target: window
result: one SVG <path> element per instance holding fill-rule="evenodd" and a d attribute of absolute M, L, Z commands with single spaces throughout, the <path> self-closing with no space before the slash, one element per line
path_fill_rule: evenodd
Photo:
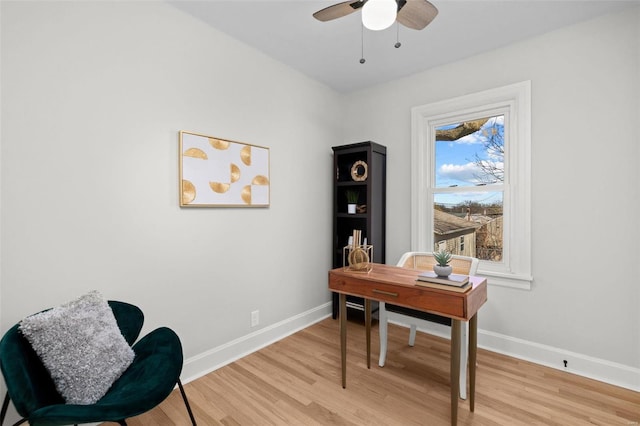
<path fill-rule="evenodd" d="M 530 288 L 531 280 L 530 179 L 530 81 L 418 107 L 412 108 L 412 250 L 431 251 L 445 247 L 456 254 L 478 257 L 480 261 L 478 273 L 489 277 L 489 283 L 521 288 Z"/>
<path fill-rule="evenodd" d="M 459 235 L 459 245 L 454 245 L 450 250 L 452 254 L 477 257 L 482 260 L 498 262 L 502 260 L 503 242 L 502 226 L 503 216 L 504 182 L 504 114 L 478 118 L 442 125 L 435 127 L 434 158 L 434 187 L 429 189 L 433 196 L 433 232 L 437 238 L 452 239 Z M 465 250 L 464 244 L 465 238 L 471 242 L 469 248 Z"/>

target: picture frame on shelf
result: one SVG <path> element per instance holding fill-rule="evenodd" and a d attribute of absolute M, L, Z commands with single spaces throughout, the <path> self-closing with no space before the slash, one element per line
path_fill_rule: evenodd
<path fill-rule="evenodd" d="M 354 181 L 359 182 L 363 182 L 367 180 L 368 174 L 368 166 L 366 162 L 362 160 L 358 160 L 352 165 L 351 170 L 351 176 Z"/>

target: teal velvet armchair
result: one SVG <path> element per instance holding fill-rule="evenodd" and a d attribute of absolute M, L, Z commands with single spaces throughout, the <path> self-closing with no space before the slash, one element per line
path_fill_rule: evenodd
<path fill-rule="evenodd" d="M 0 342 L 0 366 L 8 390 L 0 414 L 0 426 L 4 423 L 10 400 L 22 418 L 14 426 L 27 422 L 32 426 L 54 426 L 109 421 L 126 425 L 126 419 L 147 412 L 159 404 L 178 386 L 193 426 L 196 422 L 180 379 L 183 362 L 182 346 L 178 336 L 170 328 L 162 327 L 151 332 L 134 344 L 140 333 L 144 320 L 144 315 L 138 307 L 124 302 L 109 301 L 120 331 L 135 353 L 134 361 L 101 399 L 92 405 L 67 404 L 57 391 L 51 376 L 29 343 L 18 329 L 18 324 L 9 329 Z"/>

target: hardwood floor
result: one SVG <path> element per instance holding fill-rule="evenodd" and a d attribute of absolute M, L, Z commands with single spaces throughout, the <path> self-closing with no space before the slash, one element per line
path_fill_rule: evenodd
<path fill-rule="evenodd" d="M 337 320 L 327 319 L 184 386 L 199 425 L 449 425 L 449 340 L 419 333 L 414 348 L 407 346 L 408 329 L 390 325 L 387 362 L 384 368 L 377 367 L 378 344 L 377 325 L 372 332 L 372 365 L 370 371 L 366 367 L 364 326 L 348 321 L 347 388 L 342 390 L 340 375 L 339 326 Z M 460 400 L 458 425 L 640 425 L 640 393 L 635 392 L 480 349 L 478 353 L 478 363 L 475 413 L 469 412 L 469 402 Z M 128 420 L 129 426 L 184 425 L 190 424 L 181 396 L 176 389 L 159 407 L 143 415 Z"/>

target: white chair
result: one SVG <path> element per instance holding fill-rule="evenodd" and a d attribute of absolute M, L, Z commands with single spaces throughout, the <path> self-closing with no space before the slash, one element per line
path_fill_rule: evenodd
<path fill-rule="evenodd" d="M 451 319 L 449 318 L 382 302 L 379 302 L 379 325 L 380 345 L 379 366 L 383 367 L 386 361 L 387 343 L 387 329 L 389 320 L 396 323 L 410 325 L 409 346 L 414 346 L 418 326 L 425 327 L 434 322 L 449 326 L 451 325 Z M 397 266 L 413 269 L 426 270 L 432 270 L 436 262 L 431 252 L 406 252 L 398 262 Z M 460 397 L 466 400 L 466 385 L 468 354 L 468 323 L 464 322 L 461 328 Z M 475 275 L 479 262 L 477 258 L 453 255 L 450 263 L 454 274 Z"/>

